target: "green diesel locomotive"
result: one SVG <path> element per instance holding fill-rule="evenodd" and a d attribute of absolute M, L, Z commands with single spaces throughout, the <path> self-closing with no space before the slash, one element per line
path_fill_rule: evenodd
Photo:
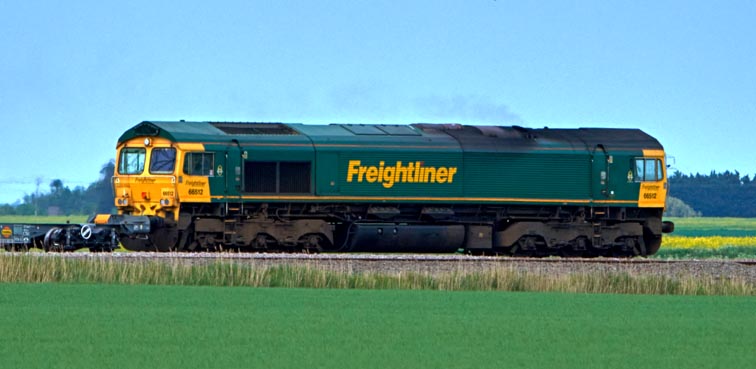
<path fill-rule="evenodd" d="M 119 241 L 129 250 L 199 250 L 238 249 L 261 251 L 471 252 L 541 256 L 650 255 L 660 248 L 662 233 L 673 230 L 673 224 L 662 220 L 667 190 L 665 155 L 659 141 L 638 129 L 561 129 L 439 124 L 386 125 L 344 124 L 316 125 L 272 123 L 189 122 L 143 122 L 125 132 L 118 141 L 116 167 L 113 183 L 118 215 L 98 215 L 94 225 L 120 224 Z"/>

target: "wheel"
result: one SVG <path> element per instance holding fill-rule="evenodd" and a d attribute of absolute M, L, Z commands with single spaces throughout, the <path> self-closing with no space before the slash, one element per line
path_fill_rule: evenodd
<path fill-rule="evenodd" d="M 324 247 L 324 238 L 319 234 L 307 234 L 300 237 L 297 243 L 301 246 L 304 252 L 309 253 L 319 253 L 323 251 Z"/>
<path fill-rule="evenodd" d="M 177 229 L 174 227 L 164 227 L 150 233 L 149 238 L 153 246 L 153 250 L 156 250 L 162 252 L 176 251 L 178 247 L 177 246 L 177 242 L 179 238 Z"/>
<path fill-rule="evenodd" d="M 57 227 L 52 227 L 45 234 L 43 242 L 43 246 L 45 251 L 49 251 L 58 252 L 63 251 L 63 246 L 60 241 L 60 236 L 64 229 Z"/>
<path fill-rule="evenodd" d="M 126 250 L 133 251 L 154 251 L 154 248 L 151 247 L 149 241 L 144 238 L 132 238 L 127 237 L 119 239 L 121 244 Z"/>
<path fill-rule="evenodd" d="M 662 243 L 662 238 L 660 235 L 659 237 L 655 237 L 651 238 L 651 240 L 646 239 L 644 243 L 645 243 L 646 253 L 647 256 L 653 255 L 657 253 Z"/>

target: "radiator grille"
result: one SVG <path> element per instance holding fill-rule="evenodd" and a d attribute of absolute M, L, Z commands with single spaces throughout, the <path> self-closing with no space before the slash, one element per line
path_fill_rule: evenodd
<path fill-rule="evenodd" d="M 255 161 L 245 163 L 244 168 L 245 184 L 244 188 L 245 192 L 258 193 L 282 193 L 286 194 L 297 193 L 311 193 L 311 162 L 261 162 Z"/>

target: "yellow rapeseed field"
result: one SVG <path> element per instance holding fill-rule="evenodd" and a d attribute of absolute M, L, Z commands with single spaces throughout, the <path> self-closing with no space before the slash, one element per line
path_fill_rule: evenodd
<path fill-rule="evenodd" d="M 669 236 L 664 236 L 662 246 L 662 248 L 669 249 L 717 249 L 725 247 L 752 247 L 756 248 L 756 237 L 751 236 L 747 237 L 708 236 L 704 237 Z"/>

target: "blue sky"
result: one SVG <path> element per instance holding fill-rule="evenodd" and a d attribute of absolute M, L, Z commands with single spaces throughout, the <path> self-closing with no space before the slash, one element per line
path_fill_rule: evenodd
<path fill-rule="evenodd" d="M 311 123 L 351 122 L 374 123 L 453 122 L 472 124 L 522 125 L 528 127 L 638 127 L 657 137 L 675 160 L 674 168 L 685 173 L 737 170 L 742 174 L 756 175 L 756 2 L 752 1 L 402 1 L 14 1 L 0 1 L 0 203 L 12 202 L 34 191 L 38 177 L 43 191 L 54 178 L 71 187 L 95 181 L 103 164 L 115 156 L 114 143 L 123 131 L 144 120 L 277 121 Z"/>

